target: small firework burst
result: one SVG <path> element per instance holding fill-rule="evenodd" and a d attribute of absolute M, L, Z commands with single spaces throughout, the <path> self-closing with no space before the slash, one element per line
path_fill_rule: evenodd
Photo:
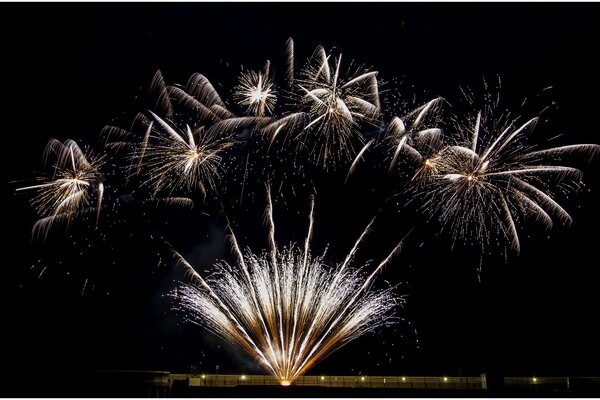
<path fill-rule="evenodd" d="M 364 144 L 364 138 L 359 129 L 362 124 L 375 124 L 380 111 L 379 92 L 376 71 L 361 71 L 344 80 L 340 75 L 341 55 L 330 65 L 331 56 L 327 55 L 323 47 L 319 46 L 298 80 L 298 86 L 301 91 L 301 103 L 307 110 L 309 122 L 304 129 L 302 144 L 310 147 L 312 152 L 316 155 L 317 163 L 326 166 L 342 159 L 350 159 L 354 154 L 354 140 Z"/>
<path fill-rule="evenodd" d="M 76 142 L 72 140 L 61 142 L 55 139 L 51 139 L 46 148 L 45 159 L 52 155 L 56 158 L 51 178 L 38 178 L 42 182 L 36 185 L 19 188 L 17 191 L 34 190 L 38 192 L 32 200 L 32 204 L 41 218 L 34 225 L 33 232 L 46 237 L 50 228 L 55 222 L 64 221 L 69 225 L 74 218 L 87 212 L 96 212 L 96 222 L 100 214 L 104 190 L 103 177 L 100 170 L 104 163 L 104 159 L 91 154 L 85 155 Z"/>
<path fill-rule="evenodd" d="M 241 106 L 246 107 L 248 113 L 258 116 L 263 116 L 273 114 L 275 104 L 277 100 L 277 94 L 273 87 L 273 84 L 268 75 L 269 67 L 268 62 L 265 71 L 246 71 L 242 72 L 239 79 L 239 83 L 236 87 L 234 93 L 234 98 Z"/>
<path fill-rule="evenodd" d="M 363 272 L 365 268 L 351 268 L 350 263 L 366 231 L 360 237 L 344 261 L 335 268 L 326 267 L 322 257 L 311 255 L 310 247 L 313 225 L 314 200 L 311 209 L 309 226 L 303 250 L 295 245 L 280 250 L 276 245 L 270 192 L 268 198 L 267 216 L 270 226 L 269 238 L 270 250 L 260 254 L 240 251 L 235 234 L 231 233 L 232 246 L 236 253 L 238 265 L 232 266 L 224 262 L 217 264 L 217 272 L 205 281 L 180 255 L 176 255 L 197 283 L 180 286 L 175 294 L 190 321 L 203 325 L 219 336 L 235 344 L 253 356 L 283 385 L 288 385 L 319 361 L 352 340 L 380 326 L 391 322 L 390 313 L 398 301 L 393 295 L 391 289 L 375 290 L 371 288 L 375 276 L 389 261 L 399 246 L 367 276 Z"/>

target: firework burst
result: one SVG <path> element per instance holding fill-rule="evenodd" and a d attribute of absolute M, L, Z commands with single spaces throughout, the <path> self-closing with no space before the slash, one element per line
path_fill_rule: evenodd
<path fill-rule="evenodd" d="M 219 175 L 219 168 L 221 161 L 221 153 L 234 143 L 230 136 L 221 135 L 221 130 L 201 127 L 193 131 L 187 124 L 185 132 L 181 132 L 156 115 L 152 113 L 153 118 L 157 123 L 159 129 L 153 131 L 153 124 L 149 124 L 149 131 L 156 132 L 142 149 L 143 165 L 149 173 L 149 179 L 144 183 L 151 186 L 155 193 L 162 191 L 172 192 L 180 188 L 188 191 L 199 187 L 204 193 L 206 184 L 214 188 L 214 181 Z"/>
<path fill-rule="evenodd" d="M 200 74 L 193 74 L 185 86 L 167 86 L 159 70 L 154 76 L 151 87 L 155 100 L 151 106 L 157 112 L 149 111 L 149 116 L 138 114 L 129 130 L 114 126 L 106 126 L 102 132 L 107 149 L 117 151 L 125 147 L 129 155 L 130 162 L 126 169 L 130 178 L 138 175 L 142 177 L 140 186 L 152 189 L 151 197 L 155 198 L 159 193 L 170 196 L 177 191 L 189 192 L 198 189 L 205 195 L 209 188 L 215 188 L 223 170 L 223 153 L 236 143 L 235 135 L 245 130 L 261 129 L 273 119 L 261 115 L 271 108 L 273 92 L 269 89 L 272 85 L 268 80 L 268 63 L 263 72 L 244 75 L 245 82 L 250 85 L 255 77 L 259 82 L 264 76 L 266 87 L 261 83 L 258 87 L 269 91 L 261 104 L 247 104 L 259 115 L 238 117 L 228 109 L 218 93 L 208 79 Z M 240 89 L 237 93 L 241 96 L 244 92 Z M 168 201 L 177 204 L 181 202 Z"/>
<path fill-rule="evenodd" d="M 264 116 L 273 113 L 275 104 L 277 100 L 277 94 L 273 87 L 273 84 L 269 77 L 269 63 L 267 62 L 264 71 L 243 71 L 239 79 L 239 83 L 234 92 L 234 98 L 241 106 L 246 107 L 247 111 L 253 115 L 260 116 Z"/>
<path fill-rule="evenodd" d="M 593 144 L 582 144 L 549 148 L 539 150 L 527 143 L 526 136 L 534 128 L 538 119 L 534 118 L 518 125 L 515 120 L 502 123 L 479 112 L 475 118 L 465 125 L 458 126 L 458 137 L 453 144 L 437 141 L 435 151 L 425 158 L 416 174 L 421 174 L 424 167 L 428 168 L 424 185 L 417 198 L 423 201 L 419 205 L 425 213 L 440 220 L 443 226 L 448 228 L 456 239 L 477 240 L 482 246 L 497 234 L 508 239 L 514 251 L 520 252 L 520 243 L 517 226 L 520 220 L 530 217 L 540 220 L 547 229 L 553 226 L 553 218 L 570 224 L 571 218 L 567 211 L 553 197 L 560 192 L 565 195 L 579 187 L 582 173 L 576 168 L 560 165 L 564 156 L 573 153 L 587 153 L 592 155 L 600 150 L 600 146 Z"/>
<path fill-rule="evenodd" d="M 99 172 L 104 163 L 103 158 L 92 155 L 86 155 L 74 140 L 68 140 L 61 142 L 52 138 L 47 145 L 44 157 L 45 161 L 51 155 L 56 157 L 52 176 L 48 178 L 40 178 L 41 184 L 19 188 L 16 191 L 34 190 L 38 192 L 32 200 L 32 204 L 41 218 L 34 224 L 33 233 L 38 234 L 46 238 L 49 231 L 54 223 L 63 221 L 70 224 L 74 218 L 82 214 L 95 211 L 97 222 L 100 214 L 104 190 L 103 175 Z"/>
<path fill-rule="evenodd" d="M 319 46 L 298 79 L 298 86 L 301 91 L 301 104 L 306 108 L 309 121 L 304 129 L 303 144 L 308 145 L 308 138 L 310 138 L 311 151 L 316 155 L 317 163 L 326 166 L 339 160 L 351 158 L 354 154 L 354 141 L 365 143 L 359 128 L 362 124 L 375 124 L 380 111 L 379 90 L 376 71 L 361 71 L 344 80 L 340 74 L 342 54 L 331 63 L 331 55 L 327 55 L 323 47 Z"/>
<path fill-rule="evenodd" d="M 295 245 L 281 249 L 276 246 L 271 198 L 269 192 L 268 197 L 267 218 L 270 225 L 269 239 L 270 250 L 256 255 L 249 250 L 241 252 L 235 235 L 231 232 L 232 246 L 237 257 L 237 265 L 232 266 L 223 261 L 216 265 L 217 272 L 205 280 L 178 254 L 179 259 L 192 275 L 198 285 L 183 285 L 175 292 L 189 320 L 202 325 L 221 337 L 236 344 L 251 355 L 283 384 L 289 384 L 311 367 L 332 352 L 359 336 L 391 321 L 391 310 L 397 302 L 390 289 L 372 291 L 371 286 L 376 275 L 388 263 L 399 246 L 368 275 L 363 272 L 366 266 L 351 269 L 350 264 L 357 249 L 371 225 L 367 227 L 343 262 L 332 269 L 324 264 L 323 256 L 313 256 L 310 251 L 310 240 L 313 229 L 314 199 L 311 208 L 308 231 L 303 249 Z"/>

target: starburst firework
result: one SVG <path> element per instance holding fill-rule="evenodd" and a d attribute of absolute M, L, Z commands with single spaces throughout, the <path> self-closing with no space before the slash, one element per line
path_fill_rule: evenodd
<path fill-rule="evenodd" d="M 314 199 L 311 207 L 309 227 L 303 250 L 294 245 L 281 249 L 276 246 L 270 192 L 267 215 L 270 225 L 269 239 L 270 250 L 256 255 L 249 250 L 241 252 L 235 235 L 231 232 L 232 245 L 237 257 L 237 265 L 232 266 L 223 261 L 216 265 L 217 272 L 205 280 L 178 254 L 179 259 L 192 275 L 198 285 L 184 285 L 177 289 L 176 295 L 189 320 L 200 324 L 225 339 L 236 344 L 251 355 L 283 384 L 290 383 L 329 354 L 359 336 L 391 321 L 390 311 L 397 302 L 390 289 L 372 291 L 371 286 L 376 275 L 390 260 L 400 245 L 367 276 L 362 269 L 349 266 L 357 249 L 371 225 L 367 227 L 343 262 L 332 269 L 324 264 L 323 257 L 311 255 L 310 243 L 313 227 Z"/>
<path fill-rule="evenodd" d="M 265 71 L 243 71 L 239 79 L 239 83 L 236 87 L 234 93 L 234 99 L 242 106 L 246 107 L 247 111 L 252 114 L 258 116 L 262 116 L 273 113 L 275 104 L 277 99 L 277 94 L 269 77 L 269 62 L 265 67 Z"/>

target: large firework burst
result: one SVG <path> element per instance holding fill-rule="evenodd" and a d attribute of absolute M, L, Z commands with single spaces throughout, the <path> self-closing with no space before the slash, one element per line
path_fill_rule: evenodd
<path fill-rule="evenodd" d="M 83 152 L 75 141 L 69 139 L 63 142 L 52 138 L 48 143 L 44 157 L 46 161 L 49 156 L 56 157 L 51 177 L 38 178 L 42 183 L 17 189 L 17 191 L 28 190 L 34 190 L 38 192 L 32 200 L 32 204 L 41 218 L 34 224 L 33 233 L 46 237 L 52 225 L 56 222 L 64 221 L 68 225 L 76 216 L 95 211 L 97 221 L 100 214 L 104 190 L 103 178 L 100 169 L 104 163 L 103 157 L 99 157 L 92 154 L 87 155 Z"/>
<path fill-rule="evenodd" d="M 417 152 L 416 156 L 421 162 L 417 172 L 421 177 L 425 176 L 425 182 L 419 191 L 419 205 L 426 214 L 439 219 L 444 227 L 448 228 L 456 239 L 476 240 L 482 246 L 497 234 L 508 239 L 516 253 L 521 249 L 518 231 L 518 221 L 532 216 L 543 223 L 546 228 L 551 228 L 554 218 L 566 223 L 571 223 L 571 216 L 553 197 L 560 192 L 566 194 L 579 187 L 582 173 L 579 169 L 561 165 L 563 157 L 571 153 L 595 153 L 600 150 L 600 146 L 593 144 L 580 144 L 541 149 L 527 143 L 526 136 L 534 127 L 538 119 L 534 118 L 520 124 L 515 120 L 502 122 L 480 112 L 469 124 L 457 126 L 457 136 L 443 143 L 437 140 L 434 151 L 424 157 Z"/>
<path fill-rule="evenodd" d="M 231 232 L 232 245 L 237 257 L 237 265 L 232 266 L 223 261 L 216 265 L 217 272 L 208 279 L 203 278 L 178 254 L 179 259 L 189 270 L 197 284 L 180 286 L 176 293 L 189 320 L 200 324 L 227 340 L 236 344 L 253 356 L 284 385 L 289 384 L 316 363 L 343 345 L 365 333 L 390 322 L 390 312 L 397 301 L 390 290 L 371 290 L 375 275 L 391 260 L 399 245 L 368 276 L 364 272 L 365 266 L 356 269 L 350 266 L 353 256 L 371 225 L 367 227 L 343 262 L 332 269 L 324 264 L 323 257 L 311 255 L 310 243 L 313 227 L 314 199 L 311 205 L 309 228 L 303 248 L 294 245 L 281 249 L 276 246 L 271 198 L 269 192 L 268 197 L 267 218 L 270 225 L 269 240 L 271 250 L 258 254 L 240 249 L 235 235 Z"/>

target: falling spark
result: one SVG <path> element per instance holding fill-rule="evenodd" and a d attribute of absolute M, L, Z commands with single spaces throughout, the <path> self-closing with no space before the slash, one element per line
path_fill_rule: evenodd
<path fill-rule="evenodd" d="M 82 296 L 84 295 L 88 282 L 89 279 L 86 279 L 82 288 L 81 295 Z"/>
<path fill-rule="evenodd" d="M 235 235 L 231 230 L 232 247 L 237 259 L 237 265 L 233 266 L 223 261 L 216 265 L 216 272 L 207 279 L 202 278 L 178 253 L 178 259 L 196 283 L 180 286 L 175 295 L 179 300 L 188 320 L 202 325 L 221 337 L 236 344 L 254 357 L 283 385 L 290 384 L 313 365 L 352 340 L 380 326 L 391 323 L 390 312 L 397 302 L 390 289 L 376 291 L 371 288 L 374 278 L 389 261 L 398 247 L 366 278 L 364 272 L 365 266 L 358 268 L 350 267 L 350 261 L 371 225 L 363 233 L 342 264 L 332 268 L 325 265 L 322 256 L 313 256 L 310 251 L 314 214 L 314 198 L 311 204 L 308 233 L 303 248 L 293 245 L 282 249 L 276 246 L 271 198 L 269 192 L 266 216 L 270 226 L 269 235 L 270 249 L 259 254 L 241 250 Z"/>
<path fill-rule="evenodd" d="M 248 174 L 248 166 L 250 155 L 251 154 L 247 154 L 246 160 L 245 163 L 245 167 L 243 177 L 242 186 L 241 191 L 239 204 L 241 205 L 243 200 L 244 191 Z"/>

